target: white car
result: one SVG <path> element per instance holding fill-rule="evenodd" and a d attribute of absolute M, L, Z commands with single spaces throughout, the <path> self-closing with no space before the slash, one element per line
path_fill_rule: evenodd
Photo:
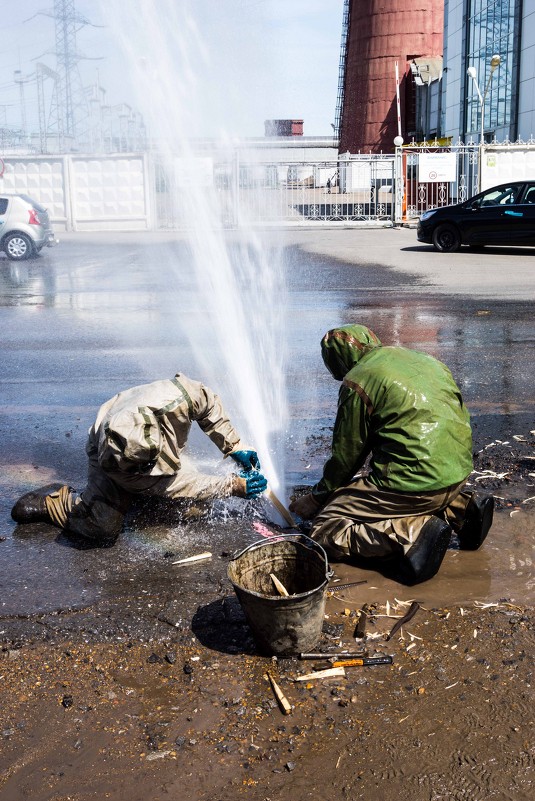
<path fill-rule="evenodd" d="M 0 250 L 4 251 L 9 260 L 23 260 L 37 256 L 44 246 L 53 246 L 58 242 L 52 229 L 47 211 L 41 204 L 24 194 L 0 194 Z"/>

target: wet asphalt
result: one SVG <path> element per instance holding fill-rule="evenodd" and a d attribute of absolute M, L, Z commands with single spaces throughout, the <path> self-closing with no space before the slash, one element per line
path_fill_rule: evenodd
<path fill-rule="evenodd" d="M 189 250 L 177 234 L 69 234 L 35 261 L 16 263 L 0 258 L 0 326 L 2 341 L 2 368 L 0 510 L 0 634 L 8 630 L 38 637 L 40 614 L 57 614 L 57 635 L 75 630 L 107 639 L 158 636 L 158 627 L 179 626 L 194 617 L 198 605 L 229 591 L 225 566 L 230 552 L 258 538 L 251 522 L 262 521 L 262 507 L 237 501 L 213 512 L 209 520 L 186 523 L 166 510 L 141 508 L 132 515 L 118 545 L 108 550 L 82 551 L 74 548 L 53 527 L 14 525 L 9 509 L 22 493 L 58 479 L 81 489 L 85 476 L 84 439 L 100 404 L 122 389 L 182 371 L 219 389 L 223 375 L 209 375 L 198 357 L 215 332 L 199 310 Z M 286 501 L 294 486 L 313 483 L 318 477 L 332 425 L 338 387 L 322 366 L 318 342 L 325 331 L 340 324 L 359 322 L 371 327 L 383 341 L 424 350 L 448 364 L 461 389 L 472 416 L 476 449 L 524 435 L 534 428 L 533 374 L 535 361 L 533 303 L 518 291 L 503 301 L 499 291 L 479 297 L 457 285 L 450 292 L 422 276 L 411 253 L 414 235 L 405 231 L 401 240 L 391 230 L 366 231 L 365 246 L 350 261 L 303 247 L 307 233 L 283 240 L 275 233 L 263 236 L 282 268 L 279 279 L 285 283 L 265 303 L 284 303 L 285 369 L 289 412 L 286 439 Z M 208 549 L 215 555 L 207 566 L 176 569 L 172 560 Z M 193 437 L 193 455 L 220 469 L 205 443 Z M 390 249 L 388 261 L 375 260 L 373 242 Z M 239 248 L 234 235 L 228 235 L 228 248 L 239 261 Z M 463 259 L 468 272 L 473 254 L 457 254 L 456 268 Z M 519 261 L 511 257 L 508 268 L 513 276 Z M 520 534 L 519 550 L 527 545 Z M 263 381 L 262 358 L 257 357 Z"/>

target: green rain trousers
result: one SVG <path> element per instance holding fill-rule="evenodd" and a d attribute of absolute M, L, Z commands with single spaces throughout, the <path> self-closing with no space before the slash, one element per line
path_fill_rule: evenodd
<path fill-rule="evenodd" d="M 332 558 L 344 558 L 355 555 L 367 558 L 379 558 L 404 555 L 415 542 L 424 524 L 434 515 L 446 520 L 455 531 L 462 526 L 466 509 L 472 493 L 461 492 L 466 482 L 442 490 L 426 493 L 400 493 L 379 488 L 366 478 L 361 478 L 334 493 L 329 501 L 314 519 L 310 536 L 325 548 Z"/>

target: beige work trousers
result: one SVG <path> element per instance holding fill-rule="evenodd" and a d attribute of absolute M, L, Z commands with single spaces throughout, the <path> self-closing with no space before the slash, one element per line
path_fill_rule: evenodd
<path fill-rule="evenodd" d="M 388 557 L 405 554 L 416 541 L 423 526 L 431 517 L 436 516 L 446 520 L 454 530 L 459 530 L 463 524 L 466 508 L 473 494 L 462 491 L 466 480 L 445 489 L 423 493 L 397 492 L 379 488 L 364 477 L 336 491 L 330 499 L 313 520 L 310 536 L 325 548 L 332 558 L 342 558 L 354 555 L 370 558 Z"/>
<path fill-rule="evenodd" d="M 152 476 L 148 475 L 122 476 L 114 474 L 113 479 L 100 467 L 95 453 L 90 453 L 87 485 L 79 497 L 71 497 L 67 503 L 63 503 L 64 527 L 66 531 L 94 542 L 115 540 L 121 530 L 125 515 L 136 496 L 154 496 L 171 500 L 186 499 L 198 501 L 211 501 L 219 497 L 227 497 L 231 494 L 232 484 L 232 475 L 215 476 L 198 473 L 183 456 L 183 467 L 173 476 Z M 56 516 L 61 519 L 60 511 Z"/>

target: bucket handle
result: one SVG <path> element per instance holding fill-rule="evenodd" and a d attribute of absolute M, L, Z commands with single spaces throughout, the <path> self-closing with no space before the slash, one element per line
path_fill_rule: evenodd
<path fill-rule="evenodd" d="M 277 534 L 273 539 L 278 540 L 299 541 L 312 550 L 316 551 L 323 559 L 325 563 L 325 569 L 326 577 L 329 581 L 335 572 L 330 569 L 326 553 L 322 546 L 306 535 L 302 533 L 296 534 L 282 534 Z M 236 560 L 246 553 L 257 547 L 268 544 L 269 540 L 263 539 L 254 542 L 245 547 L 240 551 L 232 556 L 232 561 Z"/>

